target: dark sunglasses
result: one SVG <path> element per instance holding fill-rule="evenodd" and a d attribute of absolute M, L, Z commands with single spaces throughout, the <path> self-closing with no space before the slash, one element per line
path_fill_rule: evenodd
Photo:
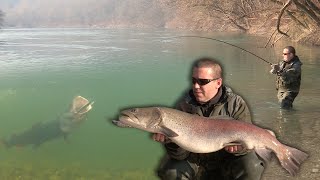
<path fill-rule="evenodd" d="M 193 84 L 197 83 L 198 85 L 203 86 L 211 82 L 212 81 L 220 79 L 221 78 L 209 79 L 200 79 L 192 77 L 192 82 Z"/>

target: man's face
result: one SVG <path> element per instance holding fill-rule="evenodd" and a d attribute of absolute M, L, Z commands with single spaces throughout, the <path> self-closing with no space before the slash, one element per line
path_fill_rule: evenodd
<path fill-rule="evenodd" d="M 283 60 L 287 62 L 288 62 L 294 57 L 293 53 L 289 52 L 289 50 L 288 49 L 284 49 L 283 52 Z"/>
<path fill-rule="evenodd" d="M 192 85 L 193 93 L 197 101 L 202 104 L 207 102 L 214 97 L 217 93 L 222 84 L 222 79 L 219 77 L 214 77 L 214 74 L 212 68 L 202 67 L 200 68 L 193 68 L 192 77 L 193 80 Z"/>

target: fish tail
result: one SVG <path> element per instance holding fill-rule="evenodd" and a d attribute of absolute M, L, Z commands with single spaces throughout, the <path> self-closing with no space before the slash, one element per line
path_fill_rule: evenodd
<path fill-rule="evenodd" d="M 272 152 L 270 149 L 264 148 L 258 148 L 260 149 L 255 149 L 256 154 L 260 155 L 258 156 L 260 157 L 265 161 L 267 162 L 271 160 Z"/>
<path fill-rule="evenodd" d="M 302 162 L 306 160 L 308 156 L 308 154 L 304 152 L 299 150 L 292 147 L 286 146 L 284 144 L 284 146 L 281 153 L 276 153 L 282 167 L 286 169 L 292 176 L 295 176 L 298 172 L 300 166 Z"/>

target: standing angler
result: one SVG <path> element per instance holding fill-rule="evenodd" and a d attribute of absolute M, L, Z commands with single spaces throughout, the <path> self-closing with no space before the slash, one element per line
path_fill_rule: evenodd
<path fill-rule="evenodd" d="M 302 64 L 299 58 L 296 54 L 295 48 L 291 46 L 288 46 L 284 48 L 283 53 L 283 61 L 280 62 L 276 64 L 271 65 L 272 69 L 271 69 L 270 73 L 277 75 L 276 86 L 278 93 L 277 95 L 281 108 L 287 109 L 291 109 L 292 108 L 292 104 L 294 100 L 298 94 L 300 89 L 301 79 L 301 68 Z"/>

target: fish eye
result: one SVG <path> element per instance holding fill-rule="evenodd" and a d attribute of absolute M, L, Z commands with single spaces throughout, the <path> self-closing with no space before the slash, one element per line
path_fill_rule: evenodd
<path fill-rule="evenodd" d="M 130 110 L 132 111 L 130 112 L 135 113 L 139 111 L 137 110 L 139 109 L 135 108 Z"/>

